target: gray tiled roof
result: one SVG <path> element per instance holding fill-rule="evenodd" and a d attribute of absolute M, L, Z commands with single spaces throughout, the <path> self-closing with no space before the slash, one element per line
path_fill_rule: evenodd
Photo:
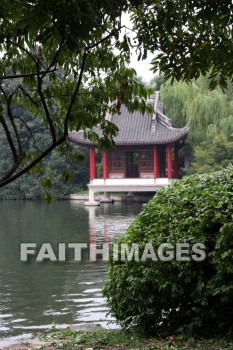
<path fill-rule="evenodd" d="M 163 109 L 163 105 L 160 100 L 157 109 L 157 113 L 153 116 L 136 112 L 130 113 L 124 105 L 121 108 L 121 115 L 114 114 L 110 119 L 119 129 L 118 135 L 114 139 L 116 145 L 159 144 L 164 144 L 173 142 L 185 138 L 188 132 L 188 126 L 181 128 L 176 128 L 172 123 L 172 121 L 161 113 Z M 80 131 L 76 132 L 71 132 L 68 137 L 70 141 L 79 144 L 90 145 L 93 143 L 89 140 L 84 138 L 84 131 Z M 102 132 L 99 128 L 93 130 L 101 136 Z"/>

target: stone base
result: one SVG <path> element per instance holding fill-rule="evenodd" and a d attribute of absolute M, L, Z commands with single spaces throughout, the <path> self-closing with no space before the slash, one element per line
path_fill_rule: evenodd
<path fill-rule="evenodd" d="M 108 193 L 104 193 L 103 197 L 101 197 L 100 202 L 101 203 L 114 203 L 114 200 L 110 198 Z"/>
<path fill-rule="evenodd" d="M 100 199 L 100 203 L 114 203 L 114 200 L 110 198 L 106 198 L 104 197 Z"/>
<path fill-rule="evenodd" d="M 99 206 L 100 204 L 100 202 L 98 201 L 86 201 L 85 203 L 84 201 L 84 206 Z"/>

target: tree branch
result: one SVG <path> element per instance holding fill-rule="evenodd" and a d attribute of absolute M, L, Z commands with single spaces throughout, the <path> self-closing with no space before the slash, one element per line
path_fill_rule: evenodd
<path fill-rule="evenodd" d="M 18 158 L 16 149 L 12 139 L 11 134 L 7 125 L 2 115 L 0 117 L 0 122 L 2 125 L 4 129 L 7 139 L 9 145 L 12 152 L 12 154 L 15 162 L 16 160 L 17 162 L 17 158 Z"/>
<path fill-rule="evenodd" d="M 20 120 L 24 125 L 29 132 L 33 140 L 34 146 L 34 148 L 38 151 L 42 151 L 37 148 L 36 143 L 33 133 L 28 125 L 21 117 L 17 116 L 12 116 L 15 118 Z"/>
<path fill-rule="evenodd" d="M 17 91 L 20 88 L 18 87 L 17 87 L 14 92 L 10 94 L 8 98 L 6 100 L 7 106 L 7 110 L 9 118 L 10 121 L 14 131 L 16 138 L 19 150 L 19 154 L 22 155 L 23 151 L 22 150 L 22 146 L 21 141 L 20 139 L 18 130 L 13 117 L 11 109 L 11 102 L 14 95 Z"/>
<path fill-rule="evenodd" d="M 0 187 L 2 187 L 1 184 L 2 182 L 7 181 L 10 177 L 11 179 L 11 177 L 19 167 L 23 160 L 25 155 L 24 154 L 20 154 L 22 155 L 19 155 L 17 159 L 14 163 L 10 170 L 0 179 Z"/>
<path fill-rule="evenodd" d="M 43 159 L 58 146 L 65 141 L 66 138 L 68 134 L 64 132 L 63 136 L 49 147 L 42 153 L 37 157 L 27 166 L 16 174 L 7 179 L 1 179 L 0 182 L 0 188 L 1 188 L 14 181 L 26 173 L 36 165 Z"/>
<path fill-rule="evenodd" d="M 11 135 L 10 131 L 4 118 L 2 114 L 0 117 L 0 122 L 2 125 L 4 129 L 7 139 L 9 145 L 12 152 L 13 157 L 15 162 L 17 161 L 18 157 L 16 149 Z M 0 85 L 0 90 L 1 90 L 5 98 L 6 100 L 7 98 L 6 94 L 4 90 Z"/>
<path fill-rule="evenodd" d="M 56 135 L 52 120 L 51 116 L 49 111 L 43 94 L 42 87 L 42 79 L 38 74 L 37 78 L 38 84 L 37 90 L 45 112 L 46 118 L 49 124 L 51 135 L 52 135 L 53 143 L 56 143 Z M 39 74 L 39 62 L 37 62 L 37 66 L 38 72 Z"/>
<path fill-rule="evenodd" d="M 25 89 L 20 85 L 19 88 L 31 102 L 37 107 L 38 107 L 38 103 L 35 101 L 34 100 L 30 95 L 31 94 L 27 93 Z"/>
<path fill-rule="evenodd" d="M 92 49 L 96 47 L 100 44 L 112 37 L 115 33 L 120 31 L 121 29 L 125 27 L 126 26 L 122 26 L 117 29 L 113 29 L 109 34 L 98 41 L 86 47 L 87 51 L 88 50 Z"/>
<path fill-rule="evenodd" d="M 37 67 L 37 72 L 26 74 L 2 77 L 3 80 L 15 78 L 32 77 L 37 77 L 37 90 L 39 95 L 39 99 L 38 103 L 42 103 L 46 118 L 49 125 L 49 131 L 52 137 L 52 144 L 43 151 L 37 156 L 27 165 L 22 169 L 16 173 L 15 173 L 23 159 L 23 154 L 17 157 L 17 153 L 8 128 L 4 119 L 1 117 L 0 121 L 3 125 L 5 131 L 8 136 L 8 141 L 12 148 L 12 153 L 15 154 L 15 162 L 10 170 L 0 181 L 0 188 L 14 181 L 26 173 L 45 158 L 49 154 L 58 146 L 66 140 L 68 133 L 68 123 L 78 94 L 81 86 L 87 58 L 91 50 L 111 38 L 124 27 L 119 26 L 119 28 L 113 30 L 107 35 L 101 39 L 85 47 L 79 71 L 79 76 L 73 93 L 71 97 L 67 112 L 65 116 L 63 128 L 63 135 L 57 140 L 55 129 L 49 109 L 46 101 L 46 97 L 43 92 L 43 80 L 47 73 L 55 72 L 56 68 L 56 62 L 62 48 L 64 42 L 62 41 L 51 62 L 47 69 L 41 70 L 40 60 L 35 58 L 29 51 L 20 45 L 15 43 L 11 43 L 17 46 L 31 58 Z M 33 104 L 37 104 L 25 90 L 24 88 L 20 87 L 21 90 Z M 31 130 L 25 122 L 20 118 L 18 118 L 22 121 L 33 138 L 35 144 L 34 136 Z"/>
<path fill-rule="evenodd" d="M 79 91 L 81 84 L 84 71 L 85 67 L 86 60 L 89 53 L 88 51 L 96 47 L 113 36 L 116 31 L 116 29 L 113 29 L 110 34 L 107 35 L 98 41 L 84 48 L 84 52 L 80 70 L 79 78 L 75 89 L 71 99 L 71 101 L 67 112 L 66 115 L 64 123 L 64 132 L 68 133 L 68 123 L 72 109 Z M 117 32 L 121 30 L 124 26 L 122 26 L 117 29 Z"/>
<path fill-rule="evenodd" d="M 10 40 L 8 40 L 9 43 L 16 46 L 17 47 L 27 54 L 33 61 L 36 65 L 37 63 L 37 61 L 36 60 L 31 53 L 31 52 L 21 45 Z"/>
<path fill-rule="evenodd" d="M 48 73 L 49 73 L 51 68 L 56 64 L 57 60 L 58 57 L 60 53 L 65 40 L 63 38 L 62 40 L 57 51 L 56 52 L 51 63 L 47 69 L 45 70 L 41 77 L 42 80 L 46 75 Z"/>
<path fill-rule="evenodd" d="M 2 90 L 7 106 L 7 113 L 9 117 L 10 122 L 14 131 L 17 143 L 18 144 L 19 154 L 22 154 L 22 147 L 21 142 L 18 131 L 16 124 L 15 124 L 11 109 L 11 102 L 14 95 L 17 92 L 19 88 L 18 86 L 8 97 L 7 95 L 2 87 L 1 88 L 1 92 Z M 17 159 L 19 156 L 20 155 L 17 155 Z"/>
<path fill-rule="evenodd" d="M 44 70 L 37 73 L 30 73 L 10 75 L 4 76 L 0 76 L 0 80 L 16 79 L 23 78 L 32 77 L 36 77 L 39 75 L 37 74 L 42 75 L 45 73 L 45 70 Z M 57 71 L 57 68 L 54 68 L 54 69 L 47 71 L 46 74 L 51 73 L 55 73 L 53 72 Z"/>
<path fill-rule="evenodd" d="M 80 72 L 77 84 L 71 99 L 66 116 L 64 122 L 64 132 L 68 134 L 68 123 L 76 97 L 79 91 L 81 84 L 84 71 L 85 67 L 86 60 L 88 55 L 86 48 L 84 48 L 84 52 L 81 65 Z"/>

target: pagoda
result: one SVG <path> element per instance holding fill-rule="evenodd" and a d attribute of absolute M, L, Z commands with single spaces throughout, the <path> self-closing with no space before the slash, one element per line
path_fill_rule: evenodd
<path fill-rule="evenodd" d="M 85 205 L 98 205 L 99 203 L 95 201 L 95 192 L 102 192 L 106 193 L 117 192 L 155 192 L 162 187 L 169 184 L 175 179 L 179 179 L 179 149 L 184 145 L 189 129 L 188 125 L 182 128 L 177 128 L 172 122 L 164 113 L 163 104 L 160 100 L 160 95 L 158 91 L 148 101 L 153 107 L 153 114 L 143 114 L 139 112 L 129 112 L 126 107 L 122 105 L 120 114 L 115 114 L 109 117 L 110 121 L 118 126 L 119 131 L 117 135 L 114 139 L 115 145 L 113 149 L 102 151 L 102 166 L 103 170 L 101 179 L 96 177 L 96 152 L 97 144 L 84 137 L 84 131 L 70 132 L 68 137 L 71 142 L 88 147 L 90 154 L 90 169 L 89 200 Z M 97 132 L 101 133 L 97 126 Z"/>

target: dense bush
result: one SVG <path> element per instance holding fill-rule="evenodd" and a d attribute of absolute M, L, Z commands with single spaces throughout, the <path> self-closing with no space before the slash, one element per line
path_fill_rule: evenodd
<path fill-rule="evenodd" d="M 224 332 L 230 330 L 233 324 L 233 170 L 233 166 L 229 166 L 227 169 L 206 175 L 194 175 L 183 179 L 166 188 L 161 189 L 154 198 L 144 206 L 143 210 L 131 225 L 125 235 L 117 239 L 116 243 L 140 244 L 140 253 L 148 242 L 152 243 L 155 251 L 161 243 L 170 243 L 174 245 L 179 242 L 193 243 L 202 242 L 205 246 L 206 259 L 201 262 L 190 260 L 189 262 L 172 260 L 166 262 L 149 259 L 145 261 L 129 261 L 115 261 L 111 255 L 108 270 L 108 274 L 105 281 L 104 291 L 111 314 L 116 317 L 118 323 L 125 327 L 134 326 L 143 331 L 148 332 L 156 331 L 162 327 L 173 331 L 184 328 L 194 331 Z"/>

